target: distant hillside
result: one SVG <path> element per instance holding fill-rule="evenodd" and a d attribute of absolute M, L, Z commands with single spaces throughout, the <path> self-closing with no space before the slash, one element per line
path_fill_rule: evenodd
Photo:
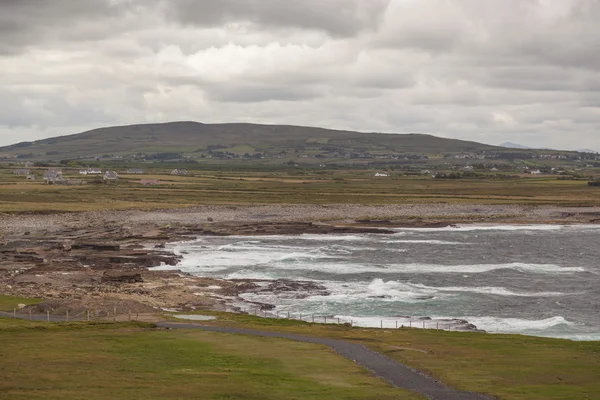
<path fill-rule="evenodd" d="M 502 147 L 514 149 L 529 149 L 531 148 L 520 144 L 519 144 L 511 142 L 506 142 L 499 145 Z"/>
<path fill-rule="evenodd" d="M 153 154 L 160 153 L 186 153 L 193 157 L 215 151 L 245 154 L 267 153 L 273 155 L 285 152 L 292 155 L 297 151 L 305 154 L 336 153 L 406 154 L 419 153 L 423 154 L 469 152 L 499 149 L 498 147 L 467 141 L 443 138 L 422 134 L 397 134 L 365 133 L 299 126 L 250 124 L 242 123 L 204 124 L 196 122 L 172 122 L 157 124 L 147 124 L 101 128 L 77 134 L 52 138 L 33 142 L 24 142 L 0 148 L 0 156 L 53 160 L 83 158 L 105 155 L 123 155 L 137 153 Z"/>

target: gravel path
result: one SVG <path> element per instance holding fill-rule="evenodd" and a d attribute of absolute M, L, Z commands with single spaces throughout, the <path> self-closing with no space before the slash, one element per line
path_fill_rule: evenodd
<path fill-rule="evenodd" d="M 213 332 L 283 338 L 328 346 L 336 352 L 348 359 L 371 371 L 374 375 L 387 381 L 395 387 L 401 388 L 416 392 L 432 400 L 490 400 L 494 398 L 484 395 L 454 390 L 423 374 L 383 355 L 370 350 L 360 345 L 340 340 L 304 336 L 284 333 L 227 327 L 199 325 L 186 323 L 160 322 L 157 326 L 174 329 L 200 329 Z"/>

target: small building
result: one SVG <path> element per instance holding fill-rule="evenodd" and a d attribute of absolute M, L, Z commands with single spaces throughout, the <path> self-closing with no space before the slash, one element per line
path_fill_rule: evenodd
<path fill-rule="evenodd" d="M 171 175 L 188 175 L 188 171 L 185 169 L 174 169 L 173 171 L 172 169 Z"/>
<path fill-rule="evenodd" d="M 159 184 L 158 180 L 154 179 L 143 179 L 139 182 L 144 186 L 152 186 L 157 185 Z"/>
<path fill-rule="evenodd" d="M 374 174 L 376 175 L 373 176 L 378 177 L 388 177 L 388 174 L 386 173 L 378 173 L 380 172 Z"/>
<path fill-rule="evenodd" d="M 88 169 L 81 170 L 80 169 L 79 174 L 84 175 L 91 175 L 95 174 L 98 175 L 102 174 L 102 170 L 101 169 L 93 168 L 86 168 Z"/>
<path fill-rule="evenodd" d="M 421 169 L 420 174 L 425 175 L 430 175 L 431 173 L 431 171 L 429 170 L 422 170 Z"/>
<path fill-rule="evenodd" d="M 106 171 L 104 175 L 103 179 L 109 181 L 114 181 L 119 179 L 119 176 L 116 171 Z"/>
<path fill-rule="evenodd" d="M 490 170 L 493 172 L 498 172 L 499 171 L 498 168 L 494 167 Z"/>
<path fill-rule="evenodd" d="M 26 179 L 29 180 L 33 181 L 37 179 L 36 178 L 35 175 L 30 174 L 28 175 L 27 175 Z"/>
<path fill-rule="evenodd" d="M 142 174 L 145 172 L 141 169 L 137 169 L 133 168 L 132 169 L 128 169 L 126 172 L 126 174 Z"/>
<path fill-rule="evenodd" d="M 28 169 L 15 169 L 14 171 L 13 169 L 13 174 L 16 175 L 28 175 L 30 174 L 30 170 Z"/>
<path fill-rule="evenodd" d="M 468 165 L 464 167 L 463 170 L 468 172 L 472 172 L 474 169 L 474 167 L 470 165 Z"/>
<path fill-rule="evenodd" d="M 43 176 L 43 180 L 48 184 L 59 184 L 63 182 L 65 180 L 62 173 L 62 170 L 58 169 L 51 168 L 45 172 Z"/>
<path fill-rule="evenodd" d="M 530 174 L 533 175 L 540 175 L 541 173 L 542 172 L 538 169 L 536 170 L 534 170 L 530 171 Z"/>

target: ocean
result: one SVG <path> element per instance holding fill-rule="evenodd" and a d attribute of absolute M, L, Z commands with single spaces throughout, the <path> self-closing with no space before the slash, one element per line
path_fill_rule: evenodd
<path fill-rule="evenodd" d="M 494 333 L 510 333 L 580 340 L 600 340 L 600 225 L 559 226 L 555 225 L 502 225 L 490 226 L 466 225 L 456 227 L 421 229 L 395 229 L 392 234 L 303 235 L 201 237 L 195 240 L 170 244 L 169 248 L 183 257 L 179 265 L 158 267 L 164 269 L 175 268 L 195 275 L 226 279 L 250 279 L 257 282 L 259 288 L 242 294 L 239 306 L 249 312 L 257 308 L 256 302 L 275 305 L 271 313 L 324 317 L 361 326 L 380 327 L 409 326 L 448 329 L 479 329 Z"/>

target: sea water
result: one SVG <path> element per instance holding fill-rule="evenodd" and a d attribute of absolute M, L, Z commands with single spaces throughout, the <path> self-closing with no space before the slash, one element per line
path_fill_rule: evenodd
<path fill-rule="evenodd" d="M 465 320 L 483 330 L 496 333 L 512 333 L 582 340 L 600 340 L 600 225 L 561 226 L 555 225 L 505 225 L 501 226 L 469 225 L 455 227 L 423 229 L 396 229 L 394 234 L 294 235 L 207 237 L 169 245 L 170 249 L 183 257 L 180 264 L 172 268 L 200 276 L 228 279 L 250 279 L 258 282 L 260 289 L 241 294 L 241 298 L 248 302 L 273 304 L 275 312 L 325 315 L 362 326 L 420 325 L 420 321 L 427 321 L 427 326 L 452 327 L 453 321 Z M 284 290 L 271 290 L 270 283 L 279 281 L 304 283 Z"/>

